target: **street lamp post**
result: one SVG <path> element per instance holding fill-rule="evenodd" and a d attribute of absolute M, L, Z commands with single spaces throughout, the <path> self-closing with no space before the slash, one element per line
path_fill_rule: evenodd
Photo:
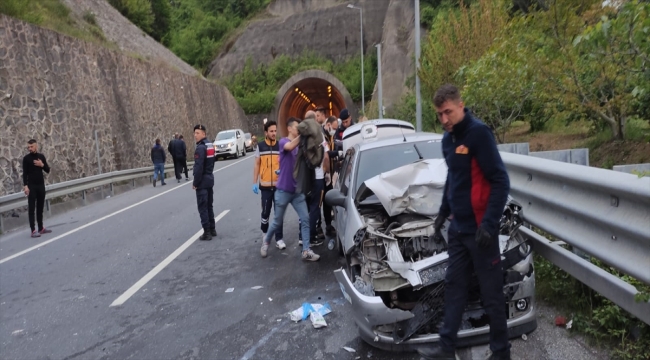
<path fill-rule="evenodd" d="M 382 84 L 381 61 L 381 44 L 377 44 L 376 46 L 377 50 L 378 63 L 378 75 L 377 79 L 378 87 L 378 111 L 379 109 L 378 117 L 379 119 L 383 119 L 383 113 Z"/>
<path fill-rule="evenodd" d="M 365 116 L 365 105 L 364 82 L 364 62 L 363 33 L 363 12 L 361 7 L 358 7 L 348 3 L 347 7 L 353 9 L 358 9 L 360 12 L 360 37 L 361 59 L 361 83 L 362 107 L 362 111 Z"/>
<path fill-rule="evenodd" d="M 420 63 L 420 13 L 419 0 L 414 0 L 415 4 L 415 17 L 414 21 L 415 25 L 415 76 L 416 84 L 415 82 L 416 100 L 416 131 L 421 132 L 422 130 L 422 108 L 420 86 L 420 79 L 419 75 Z"/>

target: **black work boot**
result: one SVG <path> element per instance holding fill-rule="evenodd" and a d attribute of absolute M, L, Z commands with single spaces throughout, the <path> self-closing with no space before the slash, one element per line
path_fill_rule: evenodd
<path fill-rule="evenodd" d="M 431 344 L 433 345 L 423 346 L 417 349 L 417 351 L 422 357 L 422 359 L 429 360 L 456 360 L 456 356 L 454 351 L 449 352 L 444 350 L 437 344 Z"/>
<path fill-rule="evenodd" d="M 218 236 L 217 235 L 216 229 L 214 228 L 212 228 L 208 231 L 210 231 L 210 235 L 214 237 Z"/>
<path fill-rule="evenodd" d="M 207 241 L 212 239 L 212 236 L 209 229 L 204 229 L 204 231 L 202 235 L 200 236 L 199 240 L 202 240 Z"/>
<path fill-rule="evenodd" d="M 335 229 L 332 225 L 328 225 L 326 228 L 326 235 L 330 237 L 332 237 L 336 234 L 336 230 Z"/>

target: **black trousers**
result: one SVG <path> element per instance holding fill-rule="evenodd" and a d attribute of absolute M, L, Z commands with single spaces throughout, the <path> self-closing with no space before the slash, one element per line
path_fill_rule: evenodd
<path fill-rule="evenodd" d="M 196 189 L 197 204 L 202 226 L 204 230 L 215 229 L 215 218 L 213 208 L 213 188 L 204 188 L 202 189 Z"/>
<path fill-rule="evenodd" d="M 31 230 L 34 231 L 35 229 L 35 220 L 34 211 L 36 211 L 36 218 L 38 225 L 38 229 L 40 232 L 43 228 L 43 212 L 46 192 L 45 191 L 45 185 L 41 184 L 35 185 L 31 184 L 28 185 L 29 191 L 28 200 L 29 222 Z"/>
<path fill-rule="evenodd" d="M 468 292 L 472 275 L 475 271 L 478 278 L 483 306 L 490 319 L 490 348 L 493 353 L 501 354 L 509 353 L 510 348 L 507 325 L 505 299 L 503 292 L 504 281 L 498 241 L 496 236 L 488 248 L 479 247 L 475 240 L 475 234 L 460 234 L 452 223 L 449 230 L 449 265 L 447 269 L 445 283 L 445 300 L 443 325 L 440 330 L 440 341 L 442 348 L 448 351 L 454 350 L 456 343 L 457 335 L 468 298 Z"/>
<path fill-rule="evenodd" d="M 322 232 L 322 228 L 320 222 L 321 207 L 322 203 L 323 195 L 324 183 L 324 179 L 315 179 L 312 185 L 312 189 L 311 194 L 308 200 L 308 206 L 310 221 L 310 235 L 313 239 L 317 234 Z"/>
<path fill-rule="evenodd" d="M 180 180 L 181 178 L 181 174 L 184 172 L 186 180 L 188 177 L 188 171 L 186 158 L 175 158 L 173 159 L 175 175 L 176 179 Z"/>
<path fill-rule="evenodd" d="M 269 189 L 261 188 L 261 206 L 262 210 L 261 217 L 261 231 L 265 234 L 267 233 L 269 226 L 269 221 L 272 208 L 275 209 L 275 203 L 274 199 L 275 189 Z M 279 223 L 275 231 L 275 236 L 276 242 L 283 239 L 283 224 Z"/>

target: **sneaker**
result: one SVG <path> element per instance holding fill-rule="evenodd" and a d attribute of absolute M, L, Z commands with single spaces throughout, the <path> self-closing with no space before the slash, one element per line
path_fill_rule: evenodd
<path fill-rule="evenodd" d="M 40 232 L 39 234 L 35 229 L 33 232 L 32 230 L 31 237 L 33 238 L 37 238 L 41 236 Z"/>
<path fill-rule="evenodd" d="M 318 261 L 320 258 L 320 256 L 316 254 L 310 249 L 309 250 L 303 251 L 302 254 L 302 259 L 306 261 Z"/>
<path fill-rule="evenodd" d="M 276 247 L 281 250 L 282 250 L 286 249 L 286 245 L 283 240 L 280 240 L 276 241 Z"/>
<path fill-rule="evenodd" d="M 208 241 L 212 239 L 212 235 L 210 234 L 209 230 L 205 230 L 199 239 L 199 240 Z"/>
<path fill-rule="evenodd" d="M 268 249 L 268 244 L 263 244 L 260 250 L 260 253 L 263 258 L 267 257 Z"/>
<path fill-rule="evenodd" d="M 45 234 L 53 232 L 52 231 L 48 229 L 44 228 L 38 232 L 41 234 Z"/>
<path fill-rule="evenodd" d="M 323 239 L 315 238 L 314 238 L 310 240 L 310 245 L 313 246 L 319 246 L 323 244 Z"/>
<path fill-rule="evenodd" d="M 182 181 L 179 179 L 177 179 L 177 183 L 180 183 Z"/>
<path fill-rule="evenodd" d="M 190 181 L 190 179 L 188 178 L 186 178 L 186 181 Z"/>
<path fill-rule="evenodd" d="M 161 186 L 165 186 L 167 184 L 165 182 L 161 182 Z"/>
<path fill-rule="evenodd" d="M 156 182 L 158 181 L 154 179 L 153 182 L 153 187 L 156 187 Z"/>
<path fill-rule="evenodd" d="M 210 231 L 209 230 L 211 236 L 216 237 L 217 235 L 216 229 L 215 228 L 211 228 Z"/>

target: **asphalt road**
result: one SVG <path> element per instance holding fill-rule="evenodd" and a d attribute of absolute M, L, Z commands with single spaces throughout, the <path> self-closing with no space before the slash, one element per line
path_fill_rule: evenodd
<path fill-rule="evenodd" d="M 272 246 L 267 259 L 260 258 L 259 197 L 251 193 L 252 156 L 243 159 L 220 161 L 215 165 L 215 216 L 220 215 L 217 224 L 218 237 L 210 241 L 195 241 L 201 229 L 191 183 L 170 181 L 166 187 L 143 187 L 45 220 L 54 233 L 31 240 L 28 227 L 0 236 L 0 359 L 6 359 L 318 359 L 419 359 L 415 353 L 397 354 L 375 349 L 361 341 L 351 318 L 351 308 L 343 298 L 332 272 L 341 266 L 335 252 L 321 246 L 314 249 L 322 256 L 319 263 L 306 263 L 301 260 L 297 240 L 298 228 L 296 212 L 289 211 L 285 220 L 285 240 L 288 246 L 283 252 Z M 540 328 L 525 340 L 513 341 L 513 359 L 606 359 L 577 338 L 566 337 L 565 330 L 551 326 L 552 311 L 540 318 Z M 329 327 L 314 329 L 309 321 L 293 323 L 287 313 L 300 307 L 303 302 L 329 303 L 333 311 L 325 317 Z M 462 359 L 483 358 L 485 347 L 458 351 Z M 355 354 L 344 351 L 343 346 L 355 349 Z"/>

